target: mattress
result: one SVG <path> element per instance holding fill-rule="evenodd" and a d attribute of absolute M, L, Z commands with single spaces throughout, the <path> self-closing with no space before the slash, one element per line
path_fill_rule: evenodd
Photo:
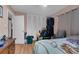
<path fill-rule="evenodd" d="M 68 38 L 59 38 L 61 39 L 57 39 L 45 40 L 41 40 L 35 43 L 34 50 L 33 48 L 33 53 L 38 54 L 65 54 L 66 53 L 61 47 L 62 44 L 65 43 L 70 45 L 74 47 L 77 47 L 75 45 L 71 43 L 66 40 Z"/>

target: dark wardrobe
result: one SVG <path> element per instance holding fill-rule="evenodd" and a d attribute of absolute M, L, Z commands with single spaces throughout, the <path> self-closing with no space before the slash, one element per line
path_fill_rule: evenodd
<path fill-rule="evenodd" d="M 54 18 L 50 17 L 48 17 L 47 20 L 47 26 L 46 26 L 48 34 L 49 37 L 54 36 Z"/>
<path fill-rule="evenodd" d="M 54 18 L 50 17 L 48 17 L 46 23 L 47 23 L 46 28 L 45 30 L 42 30 L 41 35 L 44 39 L 51 39 L 52 36 L 54 36 Z"/>

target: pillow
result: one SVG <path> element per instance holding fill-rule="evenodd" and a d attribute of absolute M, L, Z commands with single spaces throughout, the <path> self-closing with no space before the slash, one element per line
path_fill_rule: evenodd
<path fill-rule="evenodd" d="M 79 40 L 77 39 L 67 39 L 67 41 L 71 43 L 77 45 L 75 46 L 79 47 Z"/>

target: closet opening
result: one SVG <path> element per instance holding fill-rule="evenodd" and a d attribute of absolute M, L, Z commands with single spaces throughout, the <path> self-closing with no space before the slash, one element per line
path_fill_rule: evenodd
<path fill-rule="evenodd" d="M 12 21 L 12 17 L 9 13 L 8 18 L 8 38 L 13 38 L 13 26 Z"/>

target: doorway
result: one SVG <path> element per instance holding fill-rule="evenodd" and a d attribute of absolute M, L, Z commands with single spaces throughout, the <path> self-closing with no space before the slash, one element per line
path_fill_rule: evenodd
<path fill-rule="evenodd" d="M 8 36 L 9 38 L 13 38 L 13 26 L 12 21 L 12 17 L 8 17 Z"/>

